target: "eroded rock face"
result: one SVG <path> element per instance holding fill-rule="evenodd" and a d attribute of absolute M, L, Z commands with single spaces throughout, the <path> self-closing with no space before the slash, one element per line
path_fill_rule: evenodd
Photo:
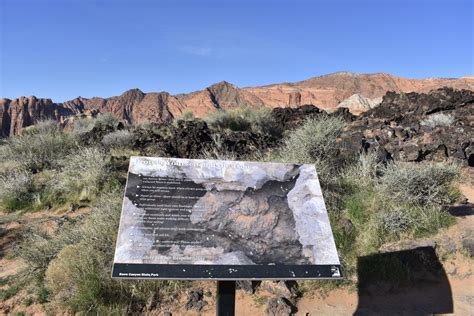
<path fill-rule="evenodd" d="M 443 88 L 426 94 L 412 93 L 404 94 L 389 92 L 380 105 L 358 116 L 352 115 L 347 108 L 340 108 L 335 112 L 329 114 L 342 117 L 346 121 L 347 127 L 335 146 L 340 149 L 340 157 L 354 157 L 363 151 L 374 151 L 381 161 L 397 160 L 404 161 L 440 161 L 448 159 L 454 159 L 474 167 L 474 141 L 472 137 L 474 133 L 474 92 L 466 90 L 458 90 Z M 166 157 L 196 158 L 202 156 L 203 150 L 215 148 L 214 139 L 219 139 L 221 150 L 233 154 L 237 158 L 245 157 L 257 151 L 263 152 L 270 148 L 276 148 L 281 144 L 283 133 L 273 135 L 225 130 L 216 131 L 209 128 L 205 122 L 199 120 L 181 121 L 176 126 L 162 127 L 169 128 L 168 132 L 139 129 L 133 132 L 137 134 L 136 148 L 148 154 L 148 148 L 152 148 L 151 154 Z M 305 105 L 297 108 L 277 108 L 272 111 L 274 130 L 287 131 L 300 126 L 308 118 L 327 114 L 313 105 Z M 170 134 L 170 137 L 163 137 L 162 134 Z"/>
<path fill-rule="evenodd" d="M 0 136 L 6 137 L 12 135 L 19 134 L 22 128 L 33 125 L 42 120 L 51 119 L 61 122 L 66 117 L 82 112 L 83 108 L 81 104 L 74 104 L 60 105 L 53 103 L 51 99 L 40 99 L 33 96 L 28 97 L 22 97 L 11 100 L 9 99 L 0 99 Z"/>
<path fill-rule="evenodd" d="M 342 107 L 351 109 L 351 112 L 355 114 L 359 114 L 375 107 L 381 103 L 382 101 L 382 97 L 379 97 L 371 99 L 359 94 L 354 94 L 340 103 L 338 105 L 338 109 Z"/>
<path fill-rule="evenodd" d="M 474 90 L 474 78 L 444 79 L 436 78 L 419 80 L 415 79 L 408 79 L 396 77 L 386 73 L 358 74 L 347 72 L 339 72 L 308 79 L 303 81 L 292 83 L 284 83 L 258 87 L 245 88 L 244 90 L 251 93 L 263 101 L 266 106 L 273 108 L 279 107 L 298 106 L 302 104 L 314 104 L 321 108 L 332 112 L 345 100 L 356 94 L 364 98 L 371 99 L 379 98 L 383 96 L 389 91 L 394 91 L 398 93 L 405 92 L 426 92 L 443 87 L 451 87 L 457 89 L 463 89 Z M 358 102 L 357 108 L 361 106 Z"/>
<path fill-rule="evenodd" d="M 76 116 L 88 111 L 111 112 L 120 119 L 130 123 L 139 123 L 146 122 L 163 123 L 178 117 L 185 111 L 189 110 L 198 118 L 218 109 L 229 109 L 241 106 L 257 108 L 264 106 L 272 108 L 294 108 L 306 104 L 313 104 L 322 109 L 334 112 L 340 107 L 346 107 L 355 114 L 372 106 L 389 91 L 402 92 L 425 92 L 445 86 L 460 89 L 474 90 L 474 78 L 416 80 L 399 78 L 386 74 L 356 74 L 343 72 L 317 77 L 294 83 L 284 83 L 258 87 L 241 88 L 224 81 L 215 84 L 202 90 L 186 94 L 172 95 L 166 92 L 153 93 L 145 93 L 137 89 L 128 90 L 121 95 L 108 98 L 93 97 L 89 99 L 80 97 L 61 103 L 55 103 L 48 99 L 40 99 L 33 97 L 22 97 L 14 100 L 4 99 L 0 100 L 0 135 L 4 137 L 20 133 L 22 128 L 35 124 L 38 120 L 52 119 L 62 123 L 68 118 Z"/>

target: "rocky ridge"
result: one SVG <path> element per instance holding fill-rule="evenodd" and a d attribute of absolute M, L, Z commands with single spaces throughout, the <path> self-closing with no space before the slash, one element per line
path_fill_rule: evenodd
<path fill-rule="evenodd" d="M 343 161 L 345 157 L 354 157 L 358 152 L 375 151 L 380 160 L 415 161 L 431 160 L 429 161 L 457 160 L 468 166 L 474 166 L 474 91 L 449 89 L 443 88 L 427 93 L 400 93 L 390 92 L 385 95 L 380 105 L 357 116 L 350 113 L 347 108 L 341 108 L 328 115 L 342 117 L 348 126 L 338 140 L 339 156 Z M 184 158 L 199 157 L 205 149 L 214 146 L 213 138 L 219 137 L 222 149 L 227 153 L 231 153 L 237 158 L 245 157 L 255 152 L 278 147 L 281 143 L 284 131 L 290 130 L 302 124 L 305 119 L 329 114 L 310 104 L 295 108 L 274 108 L 271 113 L 273 126 L 269 129 L 280 132 L 275 134 L 255 133 L 250 131 L 212 130 L 203 120 L 180 120 L 163 128 L 171 129 L 166 133 L 174 136 L 167 138 L 163 137 L 159 127 L 154 130 L 138 128 L 134 130 L 135 138 L 134 148 L 139 149 L 142 154 Z M 100 134 L 98 130 L 91 134 Z M 87 141 L 87 134 L 83 141 Z"/>
<path fill-rule="evenodd" d="M 419 161 L 428 160 L 439 161 L 449 159 L 457 159 L 472 167 L 474 163 L 474 95 L 473 91 L 444 88 L 427 93 L 398 93 L 390 92 L 385 95 L 380 105 L 362 114 L 350 124 L 341 140 L 352 150 L 373 150 L 385 159 L 392 159 L 402 161 Z"/>
<path fill-rule="evenodd" d="M 47 98 L 21 97 L 12 100 L 4 98 L 0 100 L 0 136 L 4 137 L 19 134 L 23 128 L 32 125 L 41 120 L 50 119 L 66 124 L 81 116 L 93 116 L 101 112 L 111 112 L 119 118 L 129 123 L 155 122 L 157 123 L 166 122 L 180 116 L 186 111 L 191 111 L 196 116 L 200 117 L 218 109 L 226 109 L 242 106 L 259 107 L 264 106 L 272 108 L 283 107 L 295 108 L 310 103 L 324 110 L 335 111 L 340 106 L 348 107 L 352 113 L 358 114 L 376 105 L 378 100 L 389 91 L 399 92 L 425 92 L 445 86 L 460 89 L 474 90 L 474 78 L 470 77 L 454 79 L 404 79 L 381 73 L 373 74 L 357 74 L 342 72 L 313 78 L 295 83 L 284 83 L 258 87 L 241 88 L 224 81 L 199 91 L 186 94 L 172 95 L 166 92 L 145 93 L 137 89 L 128 90 L 121 95 L 108 98 L 86 98 L 80 97 L 61 103 L 56 103 Z"/>

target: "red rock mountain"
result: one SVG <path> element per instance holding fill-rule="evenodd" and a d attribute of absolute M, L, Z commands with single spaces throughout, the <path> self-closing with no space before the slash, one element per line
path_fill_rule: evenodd
<path fill-rule="evenodd" d="M 171 95 L 167 92 L 145 93 L 137 89 L 129 90 L 119 96 L 104 98 L 95 97 L 90 99 L 80 97 L 61 103 L 55 103 L 50 99 L 37 98 L 33 96 L 0 100 L 0 136 L 8 136 L 18 134 L 23 128 L 34 124 L 40 120 L 53 119 L 61 122 L 88 112 L 112 112 L 118 117 L 130 123 L 151 122 L 164 122 L 180 116 L 184 111 L 191 111 L 197 116 L 202 116 L 217 109 L 227 109 L 244 105 L 252 107 L 294 107 L 305 104 L 312 104 L 332 112 L 341 104 L 349 107 L 352 112 L 359 113 L 377 104 L 382 96 L 388 91 L 403 92 L 425 92 L 445 86 L 461 89 L 474 90 L 474 77 L 466 77 L 454 79 L 404 79 L 382 73 L 370 74 L 356 74 L 345 72 L 340 72 L 293 83 L 283 83 L 257 87 L 239 88 L 234 85 L 224 81 L 199 91 L 186 94 Z"/>

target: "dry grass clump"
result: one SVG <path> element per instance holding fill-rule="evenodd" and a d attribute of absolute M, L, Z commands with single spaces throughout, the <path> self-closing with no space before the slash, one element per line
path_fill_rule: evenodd
<path fill-rule="evenodd" d="M 211 128 L 218 129 L 229 129 L 233 131 L 251 131 L 257 133 L 273 133 L 271 110 L 263 107 L 259 109 L 252 109 L 246 106 L 242 106 L 231 110 L 222 110 L 214 111 L 204 118 L 206 122 Z"/>
<path fill-rule="evenodd" d="M 8 138 L 5 147 L 2 151 L 2 159 L 14 161 L 31 171 L 36 172 L 54 166 L 57 160 L 72 152 L 75 147 L 75 143 L 73 137 L 69 134 L 63 132 L 57 123 L 50 121 L 40 123 L 23 134 Z"/>
<path fill-rule="evenodd" d="M 46 270 L 51 260 L 66 246 L 78 242 L 81 238 L 79 232 L 74 229 L 75 227 L 73 221 L 63 226 L 57 235 L 51 235 L 37 227 L 30 227 L 23 233 L 22 242 L 15 250 L 15 255 L 24 261 L 28 266 L 28 273 L 32 275 L 33 278 L 37 276 L 42 276 Z"/>
<path fill-rule="evenodd" d="M 452 203 L 460 193 L 456 189 L 455 182 L 459 179 L 460 169 L 458 165 L 450 163 L 398 163 L 396 164 L 390 164 L 384 169 L 383 174 L 380 180 L 380 189 L 390 198 L 401 203 L 409 203 L 423 205 L 442 205 Z"/>
<path fill-rule="evenodd" d="M 88 117 L 79 119 L 74 121 L 73 125 L 73 129 L 72 133 L 77 136 L 84 134 L 90 131 L 94 128 L 99 128 L 99 129 L 103 128 L 107 126 L 116 126 L 120 120 L 116 116 L 109 112 L 99 113 L 95 118 Z"/>
<path fill-rule="evenodd" d="M 103 196 L 98 202 L 91 214 L 81 226 L 76 229 L 81 237 L 80 241 L 63 248 L 50 263 L 45 274 L 45 281 L 53 302 L 67 308 L 72 312 L 88 311 L 94 313 L 106 312 L 117 308 L 124 313 L 140 313 L 156 304 L 158 300 L 163 300 L 165 295 L 169 296 L 182 290 L 187 284 L 186 282 L 168 281 L 122 281 L 112 280 L 110 276 L 113 258 L 116 235 L 120 218 L 121 192 L 117 191 Z"/>
<path fill-rule="evenodd" d="M 134 138 L 133 133 L 127 130 L 118 130 L 105 135 L 102 139 L 101 144 L 106 148 L 110 150 L 111 149 L 121 149 L 132 148 L 134 144 L 133 142 Z"/>
<path fill-rule="evenodd" d="M 345 125 L 344 121 L 340 117 L 319 116 L 321 117 L 307 119 L 302 126 L 290 132 L 284 140 L 283 145 L 279 152 L 277 159 L 284 162 L 305 163 L 314 163 L 317 167 L 319 175 L 332 170 L 336 162 L 336 157 L 338 154 L 338 148 L 336 140 L 341 134 Z"/>
<path fill-rule="evenodd" d="M 456 185 L 459 174 L 459 168 L 455 165 L 444 163 L 390 163 L 386 166 L 382 166 L 369 156 L 363 156 L 356 165 L 350 168 L 344 176 L 344 180 L 349 184 L 349 190 L 345 200 L 343 216 L 349 220 L 357 233 L 352 235 L 354 245 L 358 250 L 359 254 L 367 254 L 377 250 L 384 242 L 396 240 L 402 238 L 414 238 L 425 235 L 436 233 L 440 228 L 448 226 L 452 221 L 452 217 L 447 213 L 445 205 L 452 202 L 456 195 Z"/>
<path fill-rule="evenodd" d="M 10 170 L 6 170 L 0 173 L 0 204 L 2 208 L 7 211 L 12 211 L 24 208 L 26 206 L 31 202 L 31 193 L 33 186 L 33 178 L 31 172 L 18 168 Z"/>
<path fill-rule="evenodd" d="M 195 117 L 192 111 L 190 110 L 185 110 L 187 111 L 182 112 L 180 116 L 177 118 L 178 120 L 191 121 L 195 119 Z"/>
<path fill-rule="evenodd" d="M 325 199 L 329 209 L 334 210 L 339 208 L 344 190 L 340 177 L 341 170 L 347 165 L 346 158 L 340 154 L 340 149 L 336 140 L 341 134 L 345 126 L 343 119 L 335 116 L 322 115 L 317 117 L 306 119 L 301 126 L 289 132 L 283 140 L 283 144 L 276 152 L 272 153 L 272 160 L 282 162 L 315 164 L 322 187 L 325 194 Z"/>
<path fill-rule="evenodd" d="M 70 201 L 82 201 L 86 200 L 90 201 L 93 198 L 100 192 L 101 186 L 108 176 L 108 160 L 106 154 L 98 148 L 92 147 L 86 147 L 80 149 L 74 153 L 67 156 L 60 161 L 60 169 L 55 176 L 50 179 L 48 185 L 53 194 L 58 194 L 64 196 Z"/>

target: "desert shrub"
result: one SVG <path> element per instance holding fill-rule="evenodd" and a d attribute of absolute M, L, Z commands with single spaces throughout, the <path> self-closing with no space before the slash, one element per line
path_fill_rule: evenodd
<path fill-rule="evenodd" d="M 315 164 L 322 184 L 326 189 L 326 199 L 331 198 L 330 195 L 339 189 L 339 173 L 341 165 L 339 150 L 336 139 L 342 132 L 345 125 L 344 121 L 340 117 L 321 116 L 308 119 L 299 127 L 287 134 L 280 149 L 274 156 L 274 160 L 292 163 L 304 163 Z"/>
<path fill-rule="evenodd" d="M 76 152 L 67 156 L 60 161 L 60 170 L 55 176 L 51 178 L 48 184 L 48 188 L 51 194 L 64 196 L 67 200 L 74 201 L 90 200 L 99 193 L 102 185 L 108 175 L 108 161 L 107 157 L 100 149 L 93 147 L 86 147 L 80 149 Z"/>
<path fill-rule="evenodd" d="M 146 303 L 156 298 L 157 294 L 164 295 L 171 295 L 180 291 L 188 283 L 172 281 L 120 281 L 111 279 L 110 275 L 116 236 L 120 217 L 121 193 L 117 191 L 103 196 L 84 223 L 78 230 L 82 238 L 79 242 L 62 249 L 50 264 L 45 274 L 45 280 L 48 288 L 51 292 L 53 302 L 69 309 L 73 312 L 85 311 L 95 313 L 112 309 L 124 310 L 129 313 L 135 312 L 141 312 L 141 310 L 132 310 L 138 306 L 145 307 Z"/>
<path fill-rule="evenodd" d="M 27 229 L 23 234 L 22 242 L 15 248 L 14 252 L 15 256 L 23 260 L 28 266 L 29 273 L 32 279 L 41 278 L 48 266 L 51 260 L 67 245 L 76 243 L 81 239 L 81 235 L 76 231 L 74 229 L 74 223 L 72 222 L 63 226 L 58 234 L 54 236 L 39 228 L 34 226 Z"/>
<path fill-rule="evenodd" d="M 101 142 L 104 147 L 110 149 L 120 149 L 129 148 L 133 146 L 133 141 L 134 137 L 132 133 L 130 131 L 126 130 L 118 130 L 105 135 L 102 140 Z"/>
<path fill-rule="evenodd" d="M 193 120 L 195 118 L 193 112 L 189 110 L 185 110 L 187 111 L 184 111 L 178 119 L 181 120 L 190 121 L 188 120 Z"/>
<path fill-rule="evenodd" d="M 271 110 L 265 107 L 258 109 L 252 109 L 246 106 L 242 106 L 235 109 L 214 111 L 204 118 L 204 119 L 211 128 L 218 129 L 229 129 L 235 131 L 250 131 L 258 133 L 265 133 L 269 134 L 273 133 Z"/>
<path fill-rule="evenodd" d="M 31 193 L 33 186 L 33 178 L 30 171 L 19 169 L 15 169 L 0 173 L 0 204 L 5 211 L 12 211 L 28 207 L 32 199 Z"/>
<path fill-rule="evenodd" d="M 90 117 L 85 117 L 87 118 L 82 118 L 75 120 L 74 119 L 72 132 L 79 135 L 87 132 L 93 129 L 93 128 L 95 124 L 95 119 Z"/>
<path fill-rule="evenodd" d="M 97 127 L 108 126 L 113 126 L 118 124 L 119 122 L 119 120 L 113 113 L 109 112 L 105 112 L 101 113 L 95 117 L 94 125 Z"/>
<path fill-rule="evenodd" d="M 410 228 L 410 232 L 409 236 L 415 238 L 427 236 L 435 234 L 442 228 L 448 227 L 450 225 L 454 223 L 454 217 L 450 215 L 445 207 L 434 205 L 429 205 L 425 206 L 411 206 L 411 212 L 413 215 L 414 220 L 413 224 Z"/>
<path fill-rule="evenodd" d="M 383 168 L 383 165 L 377 160 L 377 156 L 371 152 L 360 154 L 357 160 L 346 168 L 343 173 L 342 176 L 346 182 L 353 185 L 360 186 L 373 186 L 377 180 L 377 176 L 378 176 Z"/>
<path fill-rule="evenodd" d="M 283 147 L 280 152 L 281 158 L 288 162 L 305 163 L 317 163 L 321 161 L 333 159 L 337 151 L 336 138 L 341 134 L 344 127 L 344 121 L 337 117 L 324 116 L 320 117 L 307 119 L 302 126 L 290 132 L 284 140 Z"/>
<path fill-rule="evenodd" d="M 43 133 L 50 132 L 56 133 L 61 132 L 62 129 L 58 122 L 57 122 L 53 120 L 40 120 L 42 121 L 38 121 L 35 125 L 29 126 L 23 129 L 21 133 L 24 134 L 39 134 Z"/>
<path fill-rule="evenodd" d="M 94 128 L 102 129 L 108 126 L 116 126 L 120 120 L 110 112 L 99 113 L 96 117 L 87 117 L 79 119 L 74 121 L 73 125 L 73 129 L 72 131 L 74 135 L 79 136 L 84 134 L 90 131 Z"/>
<path fill-rule="evenodd" d="M 456 181 L 459 179 L 460 169 L 459 165 L 444 163 L 433 163 L 404 163 L 390 164 L 384 169 L 384 173 L 380 180 L 380 190 L 385 193 L 388 198 L 404 203 L 423 205 L 429 204 L 434 205 L 439 205 L 448 204 L 454 201 L 459 193 L 455 188 Z"/>
<path fill-rule="evenodd" d="M 212 134 L 211 138 L 213 143 L 208 147 L 203 149 L 200 157 L 195 158 L 214 160 L 212 159 L 223 160 L 237 160 L 237 156 L 235 152 L 230 152 L 224 145 L 221 134 Z"/>
<path fill-rule="evenodd" d="M 343 202 L 342 211 L 338 213 L 330 212 L 330 216 L 335 239 L 346 273 L 356 271 L 357 257 L 377 252 L 384 243 L 404 239 L 416 238 L 437 233 L 439 229 L 449 226 L 454 220 L 443 205 L 450 202 L 456 194 L 455 186 L 457 177 L 459 171 L 457 166 L 445 163 L 401 163 L 384 166 L 377 162 L 376 157 L 371 154 L 362 154 L 355 163 L 347 167 L 345 171 L 341 174 L 342 182 L 347 184 L 346 190 L 339 195 Z"/>
<path fill-rule="evenodd" d="M 384 212 L 379 213 L 379 218 L 381 225 L 381 229 L 385 232 L 392 234 L 398 235 L 406 231 L 416 224 L 416 219 L 413 213 L 402 207 L 396 207 Z"/>
<path fill-rule="evenodd" d="M 2 159 L 15 161 L 20 165 L 35 172 L 55 165 L 56 162 L 72 151 L 75 147 L 75 143 L 71 135 L 62 131 L 56 123 L 44 122 L 35 127 L 30 131 L 21 135 L 10 137 L 6 142 L 5 148 L 2 151 Z"/>
<path fill-rule="evenodd" d="M 430 128 L 433 128 L 443 126 L 451 126 L 454 122 L 454 117 L 448 114 L 442 113 L 437 113 L 430 115 L 420 121 L 420 125 L 422 126 L 426 126 Z"/>

